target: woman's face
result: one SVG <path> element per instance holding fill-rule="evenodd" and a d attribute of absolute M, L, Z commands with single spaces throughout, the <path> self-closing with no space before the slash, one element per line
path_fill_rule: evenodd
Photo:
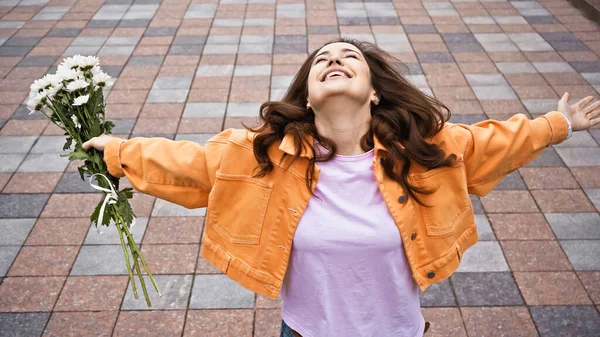
<path fill-rule="evenodd" d="M 318 109 L 328 98 L 339 96 L 354 101 L 359 105 L 367 104 L 372 99 L 375 92 L 371 85 L 370 70 L 366 61 L 360 50 L 352 44 L 339 42 L 341 43 L 333 43 L 325 46 L 318 51 L 310 69 L 308 80 L 308 101 L 312 107 Z"/>

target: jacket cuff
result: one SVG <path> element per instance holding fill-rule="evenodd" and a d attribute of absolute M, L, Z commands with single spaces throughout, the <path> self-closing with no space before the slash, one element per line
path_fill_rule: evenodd
<path fill-rule="evenodd" d="M 552 133 L 551 141 L 549 145 L 553 145 L 558 144 L 562 142 L 567 139 L 568 133 L 568 123 L 565 118 L 563 114 L 557 111 L 551 111 L 542 116 L 549 122 Z"/>
<path fill-rule="evenodd" d="M 123 142 L 127 141 L 120 138 L 114 137 L 109 140 L 105 146 L 104 151 L 104 161 L 106 162 L 109 173 L 116 178 L 120 178 L 125 176 L 120 160 L 120 148 Z"/>

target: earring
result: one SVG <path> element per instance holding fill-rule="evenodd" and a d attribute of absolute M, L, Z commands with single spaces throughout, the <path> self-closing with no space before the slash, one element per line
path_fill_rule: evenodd
<path fill-rule="evenodd" d="M 372 100 L 371 100 L 374 105 L 378 105 L 380 100 L 375 95 Z"/>
<path fill-rule="evenodd" d="M 311 107 L 310 103 L 307 103 L 306 106 L 307 109 L 310 109 Z"/>

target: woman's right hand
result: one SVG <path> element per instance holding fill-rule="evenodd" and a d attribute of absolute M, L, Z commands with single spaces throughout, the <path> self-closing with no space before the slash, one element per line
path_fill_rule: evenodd
<path fill-rule="evenodd" d="M 104 134 L 103 135 L 96 137 L 92 138 L 84 143 L 82 144 L 82 148 L 86 151 L 90 148 L 94 148 L 99 151 L 103 152 L 105 147 L 109 140 L 116 137 L 110 135 Z"/>

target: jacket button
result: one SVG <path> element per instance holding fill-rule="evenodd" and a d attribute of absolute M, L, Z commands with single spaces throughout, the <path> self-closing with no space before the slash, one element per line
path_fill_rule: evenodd
<path fill-rule="evenodd" d="M 433 278 L 435 277 L 435 273 L 432 271 L 430 271 L 427 275 L 428 278 Z"/>
<path fill-rule="evenodd" d="M 406 201 L 406 197 L 405 195 L 401 195 L 400 197 L 399 195 L 398 202 L 401 203 L 405 203 Z"/>
<path fill-rule="evenodd" d="M 416 233 L 412 233 L 411 238 L 411 240 L 415 240 L 417 236 L 417 234 Z"/>

